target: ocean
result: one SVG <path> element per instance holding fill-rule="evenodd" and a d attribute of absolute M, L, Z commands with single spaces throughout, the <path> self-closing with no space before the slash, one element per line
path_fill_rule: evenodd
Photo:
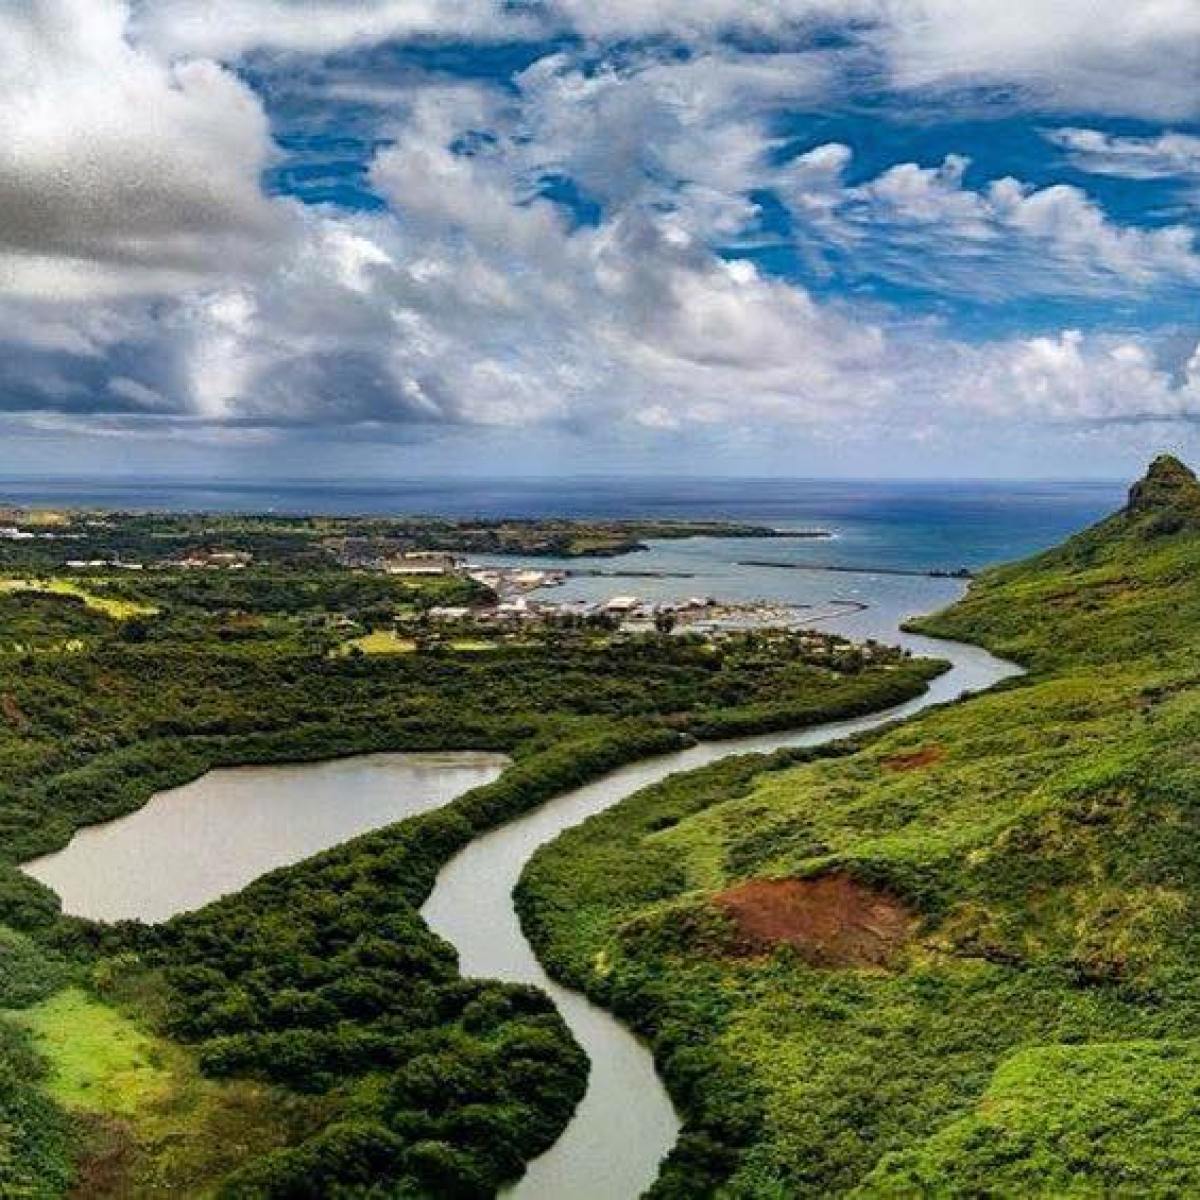
<path fill-rule="evenodd" d="M 920 569 L 979 565 L 1024 555 L 1057 541 L 1122 503 L 1125 485 L 1114 482 L 819 481 L 775 479 L 668 479 L 607 477 L 566 479 L 421 479 L 397 482 L 327 481 L 203 481 L 70 479 L 54 480 L 0 479 L 0 504 L 137 510 L 401 515 L 418 514 L 458 517 L 666 517 L 727 519 L 797 528 L 822 527 L 838 533 L 835 542 L 809 544 L 809 556 L 818 560 Z"/>

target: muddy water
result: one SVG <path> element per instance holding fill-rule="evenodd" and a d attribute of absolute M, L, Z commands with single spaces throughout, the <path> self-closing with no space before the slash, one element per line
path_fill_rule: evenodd
<path fill-rule="evenodd" d="M 899 639 L 916 653 L 949 659 L 954 666 L 922 696 L 886 712 L 799 731 L 704 744 L 627 767 L 567 794 L 471 843 L 444 868 L 422 914 L 433 929 L 459 949 L 462 974 L 532 984 L 549 993 L 592 1063 L 587 1094 L 557 1145 L 531 1164 L 527 1173 L 509 1192 L 510 1200 L 634 1200 L 652 1183 L 661 1160 L 676 1141 L 680 1122 L 645 1046 L 609 1015 L 577 993 L 556 984 L 545 973 L 522 934 L 511 894 L 532 853 L 564 830 L 668 775 L 707 765 L 729 755 L 822 744 L 914 714 L 931 705 L 991 686 L 1017 669 L 974 647 L 911 636 Z"/>
<path fill-rule="evenodd" d="M 63 850 L 26 863 L 23 869 L 56 891 L 70 914 L 108 921 L 131 917 L 155 923 L 238 890 L 268 871 L 297 861 L 363 833 L 439 807 L 468 790 L 495 780 L 507 761 L 503 756 L 479 753 L 387 753 L 316 763 L 215 770 L 184 786 L 157 794 L 140 810 L 106 824 L 80 830 Z"/>

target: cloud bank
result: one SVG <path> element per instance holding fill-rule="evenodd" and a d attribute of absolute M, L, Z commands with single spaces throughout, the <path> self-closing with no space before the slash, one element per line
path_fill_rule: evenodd
<path fill-rule="evenodd" d="M 852 99 L 861 83 L 957 108 L 966 89 L 1006 89 L 1005 106 L 1185 121 L 1200 113 L 1196 75 L 1200 12 L 1192 2 L 1122 5 L 859 0 L 737 4 L 714 0 L 519 5 L 401 0 L 350 3 L 23 0 L 0 13 L 0 411 L 43 428 L 258 442 L 299 429 L 418 431 L 477 427 L 647 431 L 870 428 L 881 441 L 928 428 L 978 430 L 979 423 L 1191 421 L 1200 407 L 1200 356 L 1169 360 L 1129 328 L 1047 326 L 969 336 L 955 325 L 953 305 L 1085 300 L 1129 304 L 1196 288 L 1200 275 L 1195 229 L 1180 218 L 1141 223 L 1115 217 L 1083 186 L 990 175 L 964 151 L 867 166 L 849 142 L 794 136 L 795 115 Z M 264 183 L 280 156 L 263 78 L 314 80 L 341 53 L 327 105 L 367 104 L 378 136 L 363 168 L 374 209 L 304 204 Z M 1187 180 L 1200 174 L 1200 137 L 1171 128 L 1137 135 L 1063 124 L 1041 134 L 1076 171 L 1131 181 Z M 412 71 L 353 78 L 353 52 L 385 42 L 427 45 L 450 38 L 479 45 L 558 37 L 507 76 Z M 931 297 L 919 314 L 864 281 Z M 805 269 L 773 270 L 770 253 L 791 254 Z"/>

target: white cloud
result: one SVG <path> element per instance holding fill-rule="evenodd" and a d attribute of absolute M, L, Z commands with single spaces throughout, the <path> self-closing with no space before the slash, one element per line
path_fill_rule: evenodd
<path fill-rule="evenodd" d="M 611 205 L 639 202 L 676 203 L 679 180 L 697 189 L 689 201 L 720 224 L 729 223 L 728 204 L 745 205 L 742 194 L 765 178 L 771 119 L 787 109 L 817 103 L 831 84 L 832 61 L 822 53 L 755 55 L 727 51 L 676 61 L 649 54 L 597 68 L 568 54 L 554 54 L 540 60 L 519 76 L 521 151 L 526 170 L 533 174 L 563 173 L 575 180 L 587 194 Z"/>
<path fill-rule="evenodd" d="M 147 410 L 169 410 L 174 406 L 161 393 L 139 381 L 123 376 L 115 376 L 108 383 L 108 391 L 123 400 L 128 401 L 139 408 Z"/>
<path fill-rule="evenodd" d="M 506 4 L 498 0 L 264 0 L 224 0 L 218 8 L 206 0 L 154 0 L 141 6 L 138 25 L 139 35 L 165 53 L 233 58 L 255 49 L 307 52 L 328 52 L 390 40 L 512 40 L 572 33 L 600 41 L 670 37 L 692 42 L 709 42 L 736 31 L 771 38 L 791 38 L 813 23 L 876 22 L 887 16 L 886 0 L 613 0 L 601 5 L 582 0 L 547 0 L 540 4 Z"/>
<path fill-rule="evenodd" d="M 826 420 L 840 405 L 871 406 L 887 388 L 873 368 L 884 355 L 884 337 L 875 325 L 816 302 L 798 287 L 764 277 L 747 263 L 724 263 L 690 225 L 704 204 L 724 212 L 728 196 L 714 187 L 663 209 L 656 183 L 625 197 L 599 227 L 572 227 L 558 206 L 530 194 L 527 125 L 519 113 L 499 112 L 490 89 L 456 89 L 419 94 L 395 143 L 378 155 L 371 178 L 397 212 L 370 216 L 297 215 L 292 239 L 268 270 L 230 275 L 184 294 L 164 311 L 132 300 L 112 307 L 113 322 L 124 334 L 104 352 L 120 365 L 122 384 L 87 400 L 62 395 L 48 403 L 65 411 L 101 411 L 108 396 L 120 410 L 145 409 L 148 392 L 170 396 L 181 415 L 229 424 L 563 424 L 577 426 L 637 423 L 646 410 L 668 408 L 681 423 L 750 420 L 754 414 L 785 421 Z M 498 127 L 494 140 L 472 157 L 449 148 L 479 123 Z M 47 377 L 43 357 L 27 368 L 20 394 Z M 734 219 L 710 214 L 700 224 Z"/>
<path fill-rule="evenodd" d="M 1200 137 L 1174 132 L 1167 132 L 1154 136 L 1120 136 L 1093 129 L 1068 127 L 1045 132 L 1046 139 L 1065 150 L 1071 165 L 1085 172 L 1135 180 L 1157 180 L 1174 179 L 1200 181 Z"/>
<path fill-rule="evenodd" d="M 1200 91 L 1197 87 L 1197 56 L 1200 51 L 1200 6 L 1192 0 L 1051 0 L 906 0 L 888 5 L 888 14 L 872 34 L 885 54 L 894 83 L 902 89 L 938 89 L 985 84 L 1024 88 L 1035 102 L 1046 107 L 1171 118 L 1200 113 Z"/>
<path fill-rule="evenodd" d="M 779 174 L 779 188 L 797 219 L 800 239 L 850 256 L 860 271 L 945 292 L 1001 299 L 1024 295 L 1119 295 L 1164 286 L 1200 283 L 1200 259 L 1194 231 L 1183 224 L 1149 229 L 1111 222 L 1097 203 L 1079 188 L 1060 184 L 1038 189 L 1008 176 L 974 189 L 964 181 L 970 160 L 953 154 L 934 168 L 911 162 L 894 165 L 871 180 L 851 186 L 844 179 L 852 157 L 848 146 L 824 145 L 798 158 Z"/>
<path fill-rule="evenodd" d="M 543 23 L 509 10 L 496 0 L 223 0 L 218 6 L 209 0 L 152 0 L 138 8 L 138 36 L 168 56 L 201 55 L 229 60 L 255 49 L 323 53 L 386 41 L 429 37 L 463 39 L 514 38 L 543 32 Z"/>
<path fill-rule="evenodd" d="M 254 49 L 323 52 L 395 39 L 520 39 L 569 32 L 601 42 L 668 38 L 709 47 L 732 34 L 775 42 L 778 48 L 797 48 L 818 29 L 843 34 L 848 65 L 861 72 L 869 55 L 879 76 L 904 92 L 992 86 L 1018 90 L 1043 108 L 1179 118 L 1200 114 L 1196 67 L 1200 44 L 1200 6 L 1192 0 L 1006 0 L 693 0 L 548 0 L 542 5 L 506 5 L 494 0 L 226 0 L 154 0 L 140 8 L 139 34 L 166 54 L 235 58 Z"/>
<path fill-rule="evenodd" d="M 734 32 L 794 43 L 822 27 L 849 35 L 850 43 L 876 50 L 886 76 L 904 90 L 985 85 L 1025 87 L 1044 106 L 1183 117 L 1200 111 L 1196 72 L 1200 43 L 1200 7 L 1191 0 L 1006 0 L 741 0 L 612 0 L 600 5 L 588 0 L 559 0 L 550 7 L 569 27 L 594 38 L 667 37 L 711 41 Z"/>
<path fill-rule="evenodd" d="M 1077 330 L 1066 330 L 1055 336 L 1042 336 L 991 347 L 979 353 L 977 381 L 967 398 L 968 403 L 996 416 L 1067 422 L 1113 422 L 1171 421 L 1200 418 L 1200 344 L 1178 380 L 1156 363 L 1145 347 L 1133 340 L 1103 336 L 1087 338 Z"/>
<path fill-rule="evenodd" d="M 1121 227 L 1076 187 L 1032 188 L 1010 178 L 969 186 L 967 159 L 951 156 L 935 168 L 907 162 L 850 185 L 851 149 L 831 143 L 779 167 L 773 118 L 839 88 L 840 52 L 750 54 L 708 45 L 682 60 L 627 50 L 618 64 L 587 54 L 546 56 L 506 88 L 474 83 L 434 85 L 426 75 L 389 81 L 393 140 L 373 161 L 370 181 L 393 211 L 368 215 L 302 208 L 264 197 L 259 180 L 272 148 L 260 102 L 233 74 L 210 60 L 159 55 L 234 54 L 257 44 L 307 51 L 438 31 L 457 13 L 477 35 L 509 20 L 499 9 L 480 5 L 232 3 L 221 8 L 172 0 L 142 7 L 133 43 L 120 0 L 30 0 L 0 16 L 0 320 L 0 407 L 33 411 L 42 429 L 86 426 L 141 437 L 158 427 L 234 444 L 302 424 L 351 431 L 463 426 L 758 431 L 793 428 L 826 437 L 924 437 L 955 422 L 1177 420 L 1195 413 L 1198 367 L 1175 379 L 1136 341 L 1058 332 L 975 347 L 878 309 L 827 300 L 714 252 L 714 244 L 756 235 L 755 188 L 778 187 L 808 245 L 876 273 L 950 293 L 1119 295 L 1197 281 L 1199 264 L 1190 230 Z M 844 4 L 731 4 L 705 0 L 686 9 L 667 2 L 557 9 L 589 34 L 653 33 L 657 22 L 682 20 L 697 39 L 731 23 L 775 33 L 798 21 L 846 16 Z M 932 39 L 922 64 L 895 59 L 904 86 L 959 79 L 948 60 L 950 8 L 920 3 Z M 598 224 L 579 223 L 540 193 L 545 176 L 561 174 L 603 205 Z M 861 5 L 878 47 L 902 50 L 906 6 Z M 1035 51 L 1008 26 L 998 31 L 997 60 L 1034 74 Z M 1085 144 L 1075 137 L 1071 152 L 1136 158 L 1126 138 Z M 965 56 L 968 73 L 984 79 L 992 66 Z M 1046 17 L 1061 42 L 1063 13 Z"/>
<path fill-rule="evenodd" d="M 142 289 L 178 288 L 214 270 L 253 264 L 278 229 L 279 213 L 262 195 L 258 179 L 271 151 L 266 119 L 255 97 L 233 74 L 208 61 L 187 61 L 168 67 L 132 47 L 124 37 L 128 12 L 121 0 L 28 0 L 0 11 L 0 288 L 6 294 L 67 298 Z"/>

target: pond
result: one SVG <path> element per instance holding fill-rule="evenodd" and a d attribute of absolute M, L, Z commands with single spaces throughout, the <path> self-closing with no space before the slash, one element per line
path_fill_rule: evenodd
<path fill-rule="evenodd" d="M 474 752 L 386 753 L 322 762 L 214 770 L 184 786 L 159 793 L 138 811 L 111 822 L 79 830 L 64 849 L 26 863 L 23 869 L 58 893 L 68 914 L 106 921 L 134 918 L 155 923 L 239 890 L 264 873 L 300 860 L 366 832 L 439 807 L 467 791 L 495 780 L 508 760 L 502 755 Z"/>

